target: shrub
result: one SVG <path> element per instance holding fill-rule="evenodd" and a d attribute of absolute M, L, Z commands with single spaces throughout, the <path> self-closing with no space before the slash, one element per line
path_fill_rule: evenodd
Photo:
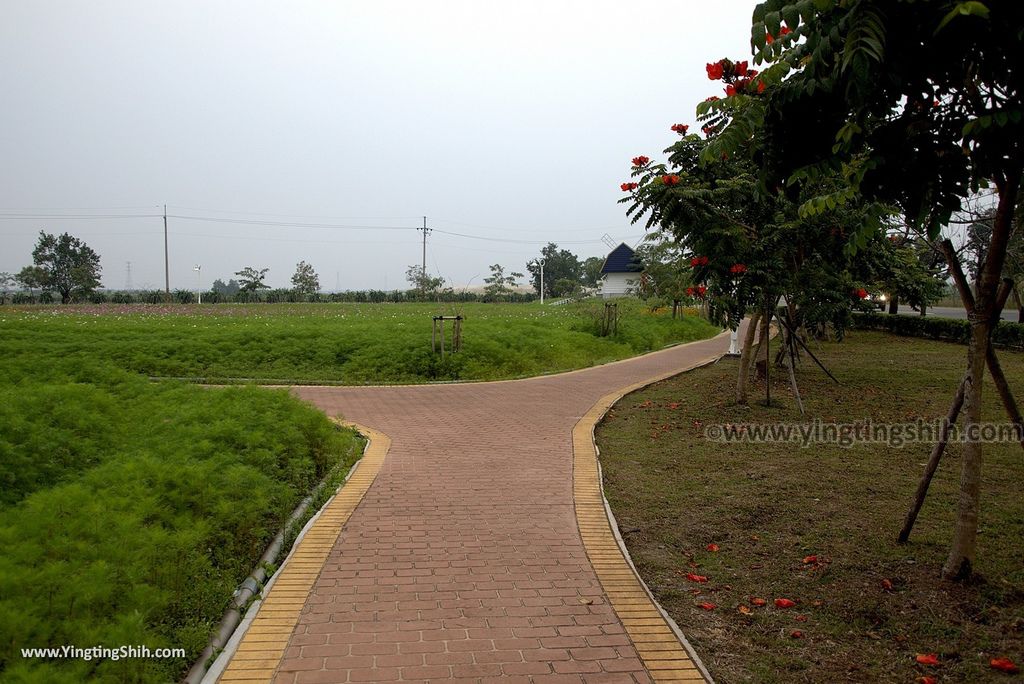
<path fill-rule="evenodd" d="M 876 313 L 862 313 L 854 316 L 852 327 L 861 329 L 882 330 L 899 335 L 923 338 L 964 344 L 968 344 L 970 337 L 970 324 L 967 320 L 935 317 L 893 315 Z M 1024 324 L 1001 321 L 994 329 L 992 335 L 993 344 L 997 346 L 1016 349 L 1024 349 Z"/>

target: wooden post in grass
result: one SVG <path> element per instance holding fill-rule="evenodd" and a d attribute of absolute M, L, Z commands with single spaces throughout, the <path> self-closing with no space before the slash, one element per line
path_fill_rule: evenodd
<path fill-rule="evenodd" d="M 765 372 L 766 394 L 766 406 L 770 407 L 771 403 L 770 386 L 770 333 L 765 338 Z M 766 311 L 764 319 L 764 325 L 766 329 L 770 326 L 773 314 L 771 306 L 766 306 Z"/>
<path fill-rule="evenodd" d="M 800 411 L 801 415 L 805 415 L 805 411 L 795 376 L 796 355 L 795 344 L 795 331 L 787 324 L 788 334 L 789 360 L 788 371 L 791 384 L 798 407 Z M 787 308 L 787 318 L 792 312 Z M 795 321 L 790 320 L 790 324 L 795 325 Z"/>
<path fill-rule="evenodd" d="M 454 317 L 448 316 L 437 316 L 433 317 L 432 341 L 432 352 L 438 353 L 438 341 L 440 344 L 440 353 L 443 359 L 445 355 L 445 337 L 444 322 L 447 320 L 452 321 L 452 341 L 448 352 L 455 353 L 461 350 L 462 342 L 462 324 L 463 318 L 460 314 Z"/>
<path fill-rule="evenodd" d="M 761 318 L 760 312 L 755 312 L 751 316 L 748 326 L 745 332 L 743 347 L 741 351 L 739 373 L 737 381 L 736 400 L 738 404 L 747 404 L 748 400 L 747 393 L 747 387 L 749 378 L 751 362 L 753 354 L 753 346 L 757 330 L 758 324 Z"/>
<path fill-rule="evenodd" d="M 898 543 L 905 543 L 908 539 L 919 512 L 922 506 L 932 479 L 946 447 L 952 426 L 956 421 L 962 408 L 965 396 L 966 376 L 961 382 L 942 426 L 938 441 L 934 445 L 924 473 L 919 483 L 910 508 L 906 514 L 904 524 L 898 536 Z"/>

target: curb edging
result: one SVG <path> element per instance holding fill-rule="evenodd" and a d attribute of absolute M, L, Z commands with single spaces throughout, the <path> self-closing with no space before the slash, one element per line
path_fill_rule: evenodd
<path fill-rule="evenodd" d="M 717 362 L 723 354 L 715 354 L 683 368 L 653 377 L 603 396 L 579 420 L 572 430 L 574 503 L 579 531 L 588 557 L 615 613 L 620 619 L 640 658 L 652 679 L 657 682 L 702 682 L 713 683 L 713 679 L 677 625 L 658 602 L 637 571 L 618 531 L 614 517 L 603 491 L 603 481 L 598 448 L 594 436 L 595 427 L 614 404 L 629 394 L 666 379 Z"/>
<path fill-rule="evenodd" d="M 274 677 L 286 651 L 303 609 L 344 526 L 377 476 L 391 445 L 390 437 L 381 432 L 358 424 L 334 419 L 340 425 L 353 428 L 367 439 L 367 447 L 355 470 L 332 498 L 325 504 L 303 532 L 266 591 L 242 621 L 236 634 L 241 634 L 240 638 L 231 637 L 236 647 L 214 682 L 249 684 L 270 682 Z"/>

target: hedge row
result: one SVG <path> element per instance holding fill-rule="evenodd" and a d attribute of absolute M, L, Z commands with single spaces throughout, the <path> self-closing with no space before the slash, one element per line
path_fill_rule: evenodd
<path fill-rule="evenodd" d="M 964 344 L 969 343 L 970 333 L 970 326 L 967 320 L 936 317 L 909 316 L 874 313 L 864 313 L 854 315 L 851 327 L 855 329 L 881 330 L 904 336 L 918 337 Z M 992 333 L 992 340 L 995 346 L 1017 349 L 1024 349 L 1024 324 L 1001 321 Z"/>
<path fill-rule="evenodd" d="M 215 291 L 202 292 L 202 303 L 288 303 L 311 302 L 389 303 L 427 301 L 454 302 L 490 302 L 495 301 L 517 303 L 531 302 L 538 298 L 534 293 L 515 293 L 493 297 L 477 292 L 446 290 L 426 297 L 418 290 L 375 290 L 306 294 L 289 289 L 273 289 L 256 292 L 240 292 L 232 294 Z M 119 304 L 160 304 L 166 302 L 166 293 L 161 290 L 134 290 L 130 291 L 96 291 L 84 297 L 80 301 L 96 304 L 110 303 Z M 50 292 L 35 293 L 15 292 L 0 295 L 0 304 L 49 304 L 59 302 L 61 297 Z M 196 291 L 179 289 L 172 292 L 169 298 L 176 303 L 195 303 Z"/>

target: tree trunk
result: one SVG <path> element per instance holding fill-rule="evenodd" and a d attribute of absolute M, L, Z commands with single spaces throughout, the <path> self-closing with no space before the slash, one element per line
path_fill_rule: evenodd
<path fill-rule="evenodd" d="M 942 571 L 942 577 L 949 579 L 964 579 L 970 576 L 974 563 L 979 515 L 982 456 L 982 444 L 971 431 L 980 429 L 982 406 L 982 387 L 994 314 L 997 309 L 998 291 L 1009 239 L 1012 232 L 1012 216 L 1016 203 L 1021 173 L 1018 166 L 1006 176 L 995 177 L 999 199 L 993 222 L 993 228 L 987 253 L 979 273 L 973 314 L 969 314 L 971 326 L 964 404 L 967 435 L 963 456 L 957 518 L 950 552 Z M 964 292 L 963 283 L 957 282 L 966 308 L 972 310 L 970 294 Z M 959 262 L 954 258 L 949 266 L 959 268 Z"/>
<path fill-rule="evenodd" d="M 1012 294 L 1018 311 L 1018 323 L 1024 323 L 1024 303 L 1022 303 L 1022 299 L 1018 287 L 1014 286 L 1012 290 Z"/>
<path fill-rule="evenodd" d="M 927 304 L 923 302 L 920 306 L 920 316 L 925 316 L 927 311 Z"/>
<path fill-rule="evenodd" d="M 752 314 L 745 332 L 743 347 L 741 351 L 736 393 L 736 401 L 740 404 L 748 404 L 748 395 L 747 391 L 752 355 L 752 349 L 757 329 L 761 316 L 758 311 Z"/>
<path fill-rule="evenodd" d="M 970 431 L 978 429 L 981 423 L 982 389 L 990 326 L 985 316 L 976 316 L 971 325 L 971 335 L 968 351 L 968 370 L 964 380 L 964 398 L 965 428 L 968 438 L 965 442 L 961 468 L 960 491 L 957 517 L 952 546 L 942 572 L 943 578 L 960 580 L 968 578 L 971 574 L 975 555 L 980 503 L 980 493 L 982 454 L 982 445 Z"/>
<path fill-rule="evenodd" d="M 768 332 L 770 323 L 765 315 L 761 314 L 760 321 L 760 332 L 758 338 L 758 342 L 752 354 L 752 364 L 755 368 L 758 379 L 764 377 L 765 372 L 763 366 L 762 356 L 761 352 L 767 342 Z"/>
<path fill-rule="evenodd" d="M 888 312 L 889 315 L 897 315 L 899 307 L 899 298 L 894 295 L 889 299 Z"/>

